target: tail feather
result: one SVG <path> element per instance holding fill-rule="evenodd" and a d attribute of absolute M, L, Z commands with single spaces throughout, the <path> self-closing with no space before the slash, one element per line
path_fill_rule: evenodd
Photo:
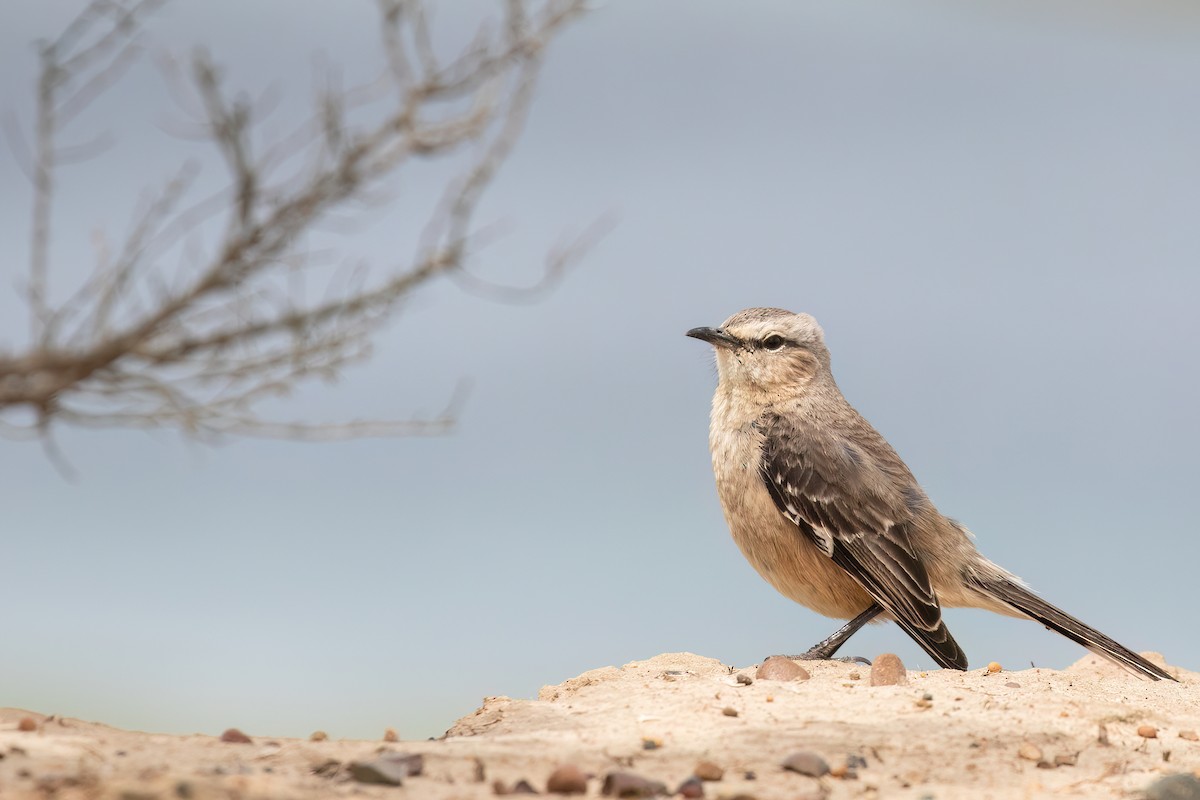
<path fill-rule="evenodd" d="M 1016 581 L 1005 578 L 990 578 L 976 577 L 972 581 L 978 589 L 1038 622 L 1085 647 L 1092 652 L 1123 666 L 1136 673 L 1158 680 L 1163 679 L 1175 681 L 1174 677 L 1161 668 L 1102 633 L 1047 602 Z"/>
<path fill-rule="evenodd" d="M 966 670 L 968 666 L 967 656 L 952 636 L 944 622 L 939 622 L 936 628 L 931 630 L 918 627 L 906 621 L 901 616 L 893 616 L 896 623 L 944 669 Z"/>

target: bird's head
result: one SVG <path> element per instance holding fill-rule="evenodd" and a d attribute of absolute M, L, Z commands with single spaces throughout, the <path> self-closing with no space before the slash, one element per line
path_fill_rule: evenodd
<path fill-rule="evenodd" d="M 687 331 L 687 335 L 709 343 L 715 350 L 720 383 L 734 390 L 746 389 L 762 392 L 773 399 L 784 399 L 802 394 L 817 379 L 830 376 L 830 360 L 822 329 L 812 316 L 774 308 L 752 308 L 735 313 L 717 328 L 701 327 Z"/>

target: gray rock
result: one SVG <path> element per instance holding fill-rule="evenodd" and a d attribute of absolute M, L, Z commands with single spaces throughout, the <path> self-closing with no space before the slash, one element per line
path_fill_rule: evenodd
<path fill-rule="evenodd" d="M 787 770 L 811 777 L 820 777 L 830 773 L 830 768 L 827 762 L 815 753 L 804 751 L 800 751 L 790 754 L 782 763 L 782 767 Z"/>
<path fill-rule="evenodd" d="M 1181 773 L 1163 777 L 1149 786 L 1145 791 L 1145 797 L 1149 800 L 1200 800 L 1200 780 L 1191 774 Z"/>

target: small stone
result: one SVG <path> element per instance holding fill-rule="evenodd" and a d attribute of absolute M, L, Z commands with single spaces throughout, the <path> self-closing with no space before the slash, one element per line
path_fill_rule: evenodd
<path fill-rule="evenodd" d="M 857 772 L 846 763 L 840 763 L 832 766 L 830 769 L 829 775 L 835 778 L 842 779 L 855 779 L 858 777 Z"/>
<path fill-rule="evenodd" d="M 396 729 L 389 727 L 385 729 L 382 739 L 385 742 L 398 742 L 400 738 Z"/>
<path fill-rule="evenodd" d="M 537 790 L 526 779 L 519 779 L 512 789 L 512 794 L 538 794 Z"/>
<path fill-rule="evenodd" d="M 691 799 L 704 797 L 704 788 L 702 780 L 695 776 L 691 776 L 679 785 L 675 793 L 685 798 Z"/>
<path fill-rule="evenodd" d="M 18 731 L 29 732 L 37 730 L 37 722 L 31 717 L 27 716 L 21 718 L 18 723 Z"/>
<path fill-rule="evenodd" d="M 994 674 L 1002 672 L 1002 666 L 997 662 L 993 661 L 988 664 L 986 668 L 986 674 Z"/>
<path fill-rule="evenodd" d="M 510 794 L 512 790 L 502 781 L 498 779 L 492 782 L 492 790 L 494 795 L 503 796 Z"/>
<path fill-rule="evenodd" d="M 1018 754 L 1020 758 L 1036 762 L 1040 762 L 1044 759 L 1041 749 L 1029 742 L 1023 742 L 1018 749 Z"/>
<path fill-rule="evenodd" d="M 1107 727 L 1103 721 L 1098 724 L 1097 742 L 1102 746 L 1107 746 L 1110 744 Z"/>
<path fill-rule="evenodd" d="M 857 681 L 861 679 L 861 674 L 856 671 L 849 673 L 848 677 L 850 680 Z"/>
<path fill-rule="evenodd" d="M 724 769 L 713 762 L 705 760 L 697 762 L 693 770 L 694 776 L 704 781 L 721 781 L 724 775 Z"/>
<path fill-rule="evenodd" d="M 1042 760 L 1037 763 L 1036 767 L 1039 769 L 1055 769 L 1058 765 L 1047 760 Z"/>
<path fill-rule="evenodd" d="M 240 743 L 247 744 L 252 743 L 252 739 L 238 729 L 231 728 L 224 731 L 220 737 L 221 741 L 229 743 Z"/>
<path fill-rule="evenodd" d="M 661 739 L 652 737 L 643 737 L 642 742 L 642 746 L 644 750 L 656 750 L 662 747 L 663 743 Z"/>
<path fill-rule="evenodd" d="M 665 784 L 655 781 L 651 781 L 633 772 L 609 772 L 605 777 L 601 791 L 602 795 L 623 798 L 644 798 L 666 794 L 667 790 Z"/>
<path fill-rule="evenodd" d="M 1178 734 L 1179 738 L 1189 741 L 1200 741 L 1200 735 L 1194 730 L 1180 730 Z"/>
<path fill-rule="evenodd" d="M 547 792 L 561 795 L 584 794 L 587 790 L 588 776 L 578 767 L 572 764 L 565 764 L 560 766 L 552 772 L 547 781 Z"/>
<path fill-rule="evenodd" d="M 873 663 L 870 670 L 870 686 L 907 685 L 907 672 L 901 660 L 897 655 L 890 653 L 885 653 L 878 656 Z"/>
<path fill-rule="evenodd" d="M 760 680 L 792 681 L 797 680 L 807 680 L 811 677 L 808 671 L 792 660 L 781 656 L 772 656 L 764 661 L 757 671 L 755 677 Z"/>
<path fill-rule="evenodd" d="M 800 751 L 790 754 L 782 763 L 782 767 L 786 770 L 809 776 L 818 778 L 829 773 L 830 768 L 826 761 L 815 753 L 804 751 Z"/>
<path fill-rule="evenodd" d="M 1056 755 L 1054 761 L 1056 766 L 1075 766 L 1077 763 L 1077 759 L 1078 755 L 1075 753 L 1061 753 Z"/>
<path fill-rule="evenodd" d="M 730 717 L 738 717 L 738 711 L 734 708 L 730 706 L 725 706 L 722 711 L 723 715 Z"/>
<path fill-rule="evenodd" d="M 1143 738 L 1150 739 L 1157 738 L 1157 728 L 1150 725 L 1143 725 L 1138 727 L 1137 732 L 1138 735 Z"/>
<path fill-rule="evenodd" d="M 752 770 L 748 770 L 743 773 L 743 779 L 747 781 L 753 781 L 757 779 L 756 773 Z"/>
<path fill-rule="evenodd" d="M 1011 688 L 1020 688 L 1020 684 L 1014 681 L 1010 681 L 1005 684 L 1006 687 Z"/>
<path fill-rule="evenodd" d="M 1179 773 L 1161 778 L 1146 788 L 1145 793 L 1146 800 L 1200 800 L 1200 779 L 1193 775 L 1185 773 Z"/>
<path fill-rule="evenodd" d="M 739 673 L 736 677 L 737 683 L 741 685 L 751 685 L 753 682 L 753 678 L 743 673 Z"/>
<path fill-rule="evenodd" d="M 309 738 L 310 741 L 317 742 L 326 741 L 328 738 L 328 734 L 323 731 L 319 730 L 312 733 Z"/>
<path fill-rule="evenodd" d="M 356 782 L 375 785 L 402 786 L 404 777 L 407 777 L 407 771 L 401 766 L 390 764 L 379 759 L 369 762 L 352 762 L 349 766 L 349 774 Z"/>

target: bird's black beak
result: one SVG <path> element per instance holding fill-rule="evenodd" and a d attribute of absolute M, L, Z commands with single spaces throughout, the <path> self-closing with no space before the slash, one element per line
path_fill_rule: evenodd
<path fill-rule="evenodd" d="M 741 343 L 737 338 L 718 328 L 704 327 L 698 327 L 687 331 L 687 336 L 704 341 L 716 347 L 730 349 L 739 346 Z"/>

